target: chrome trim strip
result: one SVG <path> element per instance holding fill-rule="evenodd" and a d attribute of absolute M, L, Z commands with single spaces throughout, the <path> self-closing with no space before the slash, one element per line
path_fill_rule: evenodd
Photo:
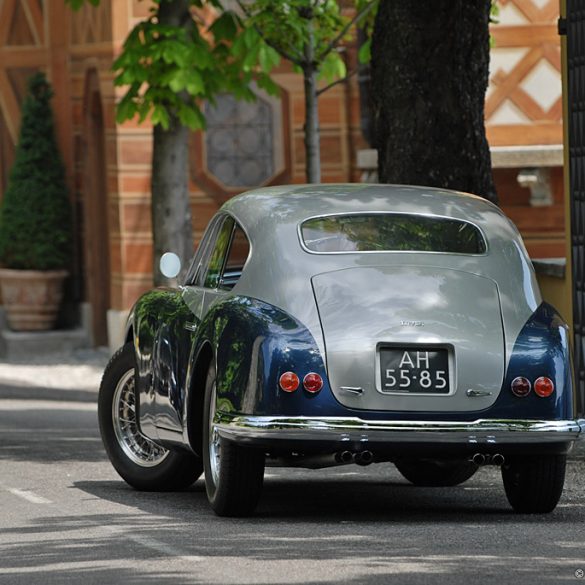
<path fill-rule="evenodd" d="M 585 432 L 585 419 L 553 421 L 504 419 L 480 419 L 468 422 L 446 421 L 373 421 L 352 417 L 293 417 L 237 415 L 218 412 L 215 418 L 220 435 L 229 439 L 252 440 L 256 439 L 313 441 L 351 441 L 387 443 L 421 443 L 484 444 L 515 444 L 575 441 Z"/>
<path fill-rule="evenodd" d="M 479 397 L 492 396 L 492 392 L 488 391 L 484 391 L 471 389 L 466 390 L 466 395 L 469 397 Z"/>
<path fill-rule="evenodd" d="M 341 390 L 357 395 L 362 395 L 364 391 L 363 388 L 359 387 L 341 386 L 340 389 Z"/>

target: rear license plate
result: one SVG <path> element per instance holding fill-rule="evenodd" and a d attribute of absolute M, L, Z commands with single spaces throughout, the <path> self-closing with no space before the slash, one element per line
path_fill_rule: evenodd
<path fill-rule="evenodd" d="M 448 365 L 448 349 L 380 348 L 381 391 L 387 393 L 415 393 L 448 394 L 450 389 Z"/>

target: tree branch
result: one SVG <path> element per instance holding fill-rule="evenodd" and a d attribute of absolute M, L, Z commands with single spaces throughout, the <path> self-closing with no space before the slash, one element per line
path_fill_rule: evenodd
<path fill-rule="evenodd" d="M 346 74 L 343 78 L 337 79 L 337 80 L 318 90 L 316 94 L 318 98 L 319 96 L 335 86 L 348 80 L 358 72 L 357 68 Z"/>
<path fill-rule="evenodd" d="M 362 19 L 375 5 L 375 1 L 371 1 L 349 21 L 346 25 L 340 32 L 327 46 L 321 54 L 317 56 L 318 61 L 322 61 L 337 45 L 341 39 L 345 36 L 352 26 Z"/>
<path fill-rule="evenodd" d="M 253 26 L 259 36 L 263 39 L 265 43 L 273 49 L 282 57 L 296 65 L 302 67 L 304 60 L 300 54 L 296 56 L 294 54 L 287 51 L 273 42 L 267 39 L 263 34 L 261 29 L 255 24 Z M 237 0 L 238 5 L 248 19 L 253 17 L 241 0 Z"/>

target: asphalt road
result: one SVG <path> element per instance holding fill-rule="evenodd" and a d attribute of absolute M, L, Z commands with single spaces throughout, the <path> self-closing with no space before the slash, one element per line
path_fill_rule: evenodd
<path fill-rule="evenodd" d="M 417 488 L 410 486 L 389 463 L 362 468 L 351 466 L 318 471 L 268 469 L 262 503 L 253 519 L 218 519 L 208 507 L 201 479 L 187 492 L 158 494 L 135 492 L 119 479 L 107 461 L 98 435 L 95 405 L 89 401 L 63 401 L 67 393 L 47 390 L 45 401 L 37 391 L 20 400 L 14 392 L 0 386 L 0 585 L 103 584 L 138 584 L 175 585 L 187 583 L 279 584 L 366 583 L 401 584 L 535 583 L 582 582 L 585 569 L 585 460 L 571 460 L 564 496 L 557 510 L 549 515 L 519 516 L 508 507 L 497 468 L 484 468 L 462 487 L 445 489 Z"/>

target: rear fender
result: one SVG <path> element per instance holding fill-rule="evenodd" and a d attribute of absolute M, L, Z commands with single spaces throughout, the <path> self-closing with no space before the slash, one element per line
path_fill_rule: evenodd
<path fill-rule="evenodd" d="M 276 414 L 280 415 L 327 414 L 337 407 L 337 402 L 331 393 L 323 359 L 314 338 L 305 326 L 292 316 L 277 307 L 249 297 L 235 296 L 220 302 L 212 308 L 201 324 L 211 345 L 216 366 L 217 380 L 218 409 L 224 412 L 261 415 Z M 287 371 L 294 371 L 301 380 L 309 372 L 319 373 L 325 382 L 319 394 L 311 394 L 303 390 L 302 386 L 294 393 L 285 393 L 278 388 L 279 375 Z"/>
<path fill-rule="evenodd" d="M 568 326 L 556 310 L 549 304 L 543 301 L 526 323 L 516 339 L 498 400 L 493 409 L 501 416 L 547 420 L 569 419 L 573 418 L 574 386 L 571 361 Z M 529 379 L 533 387 L 536 379 L 541 376 L 549 377 L 554 382 L 555 390 L 550 397 L 540 398 L 532 390 L 528 396 L 521 398 L 514 396 L 510 390 L 512 381 L 520 375 Z"/>

